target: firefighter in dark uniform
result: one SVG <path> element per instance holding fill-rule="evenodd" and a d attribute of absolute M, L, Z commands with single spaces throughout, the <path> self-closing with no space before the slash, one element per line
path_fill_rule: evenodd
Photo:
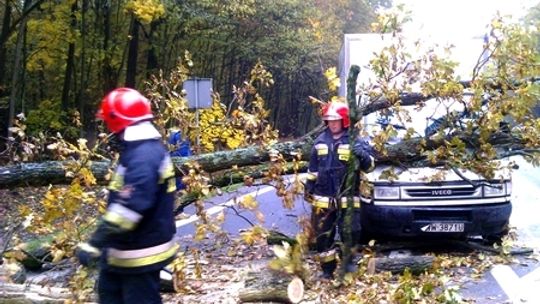
<path fill-rule="evenodd" d="M 160 270 L 173 260 L 179 247 L 174 238 L 176 231 L 173 213 L 174 194 L 176 187 L 175 183 L 174 168 L 167 150 L 161 141 L 161 136 L 151 122 L 153 117 L 149 101 L 136 90 L 127 88 L 118 88 L 109 93 L 102 101 L 98 116 L 121 142 L 119 163 L 109 186 L 109 194 L 107 208 L 90 240 L 79 245 L 76 254 L 82 264 L 87 266 L 99 261 L 98 295 L 100 303 L 162 303 L 159 290 L 160 278 Z"/>
<path fill-rule="evenodd" d="M 337 265 L 337 260 L 339 253 L 334 243 L 337 227 L 343 240 L 343 222 L 345 210 L 347 206 L 347 198 L 343 191 L 350 155 L 354 154 L 359 159 L 359 169 L 365 171 L 369 170 L 374 167 L 374 161 L 372 149 L 367 142 L 361 139 L 356 139 L 352 148 L 350 147 L 348 129 L 350 124 L 348 107 L 344 102 L 330 102 L 322 108 L 322 118 L 327 125 L 326 130 L 316 138 L 310 157 L 306 187 L 306 198 L 312 205 L 312 222 L 316 238 L 316 247 L 323 272 L 323 278 L 332 278 Z M 353 237 L 359 238 L 361 229 L 360 222 L 360 199 L 358 195 L 358 188 L 353 195 L 354 209 L 352 227 L 352 233 Z M 352 261 L 344 261 L 345 264 Z"/>

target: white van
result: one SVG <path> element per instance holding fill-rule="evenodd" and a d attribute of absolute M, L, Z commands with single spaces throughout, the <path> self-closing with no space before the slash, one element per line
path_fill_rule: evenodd
<path fill-rule="evenodd" d="M 371 195 L 363 195 L 362 200 L 362 232 L 369 236 L 404 237 L 456 237 L 479 236 L 491 241 L 499 241 L 501 237 L 507 233 L 509 220 L 512 208 L 510 199 L 512 189 L 511 176 L 508 171 L 497 172 L 496 177 L 489 181 L 472 172 L 458 168 L 454 170 L 434 167 L 407 168 L 399 167 L 391 168 L 395 175 L 391 181 L 382 177 L 384 171 L 390 169 L 390 165 L 379 165 L 367 175 L 367 180 L 372 187 Z M 359 80 L 360 84 L 367 82 L 373 75 L 368 66 L 369 59 L 391 41 L 378 34 L 347 34 L 342 48 L 340 72 L 341 80 L 340 95 L 345 96 L 347 74 L 351 65 L 358 65 L 361 69 Z M 436 107 L 426 107 L 418 112 L 414 112 L 412 122 L 406 124 L 393 118 L 377 112 L 367 115 L 362 121 L 365 129 L 371 134 L 390 123 L 398 133 L 389 144 L 400 141 L 408 128 L 413 128 L 423 136 L 434 128 L 433 121 L 446 113 L 439 113 Z M 462 61 L 461 69 L 465 71 L 467 67 L 472 67 L 482 49 L 482 39 L 472 39 L 473 43 L 467 46 L 477 50 L 469 54 L 470 62 Z M 432 176 L 442 177 L 433 181 Z M 453 106 L 447 104 L 445 110 Z M 463 55 L 468 53 L 462 49 Z"/>

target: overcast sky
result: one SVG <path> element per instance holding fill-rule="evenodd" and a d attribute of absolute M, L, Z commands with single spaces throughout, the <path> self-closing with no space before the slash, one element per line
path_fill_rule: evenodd
<path fill-rule="evenodd" d="M 443 40 L 450 41 L 456 37 L 472 36 L 482 36 L 486 31 L 486 27 L 498 11 L 502 16 L 510 14 L 515 17 L 519 17 L 524 16 L 529 8 L 540 2 L 540 0 L 394 0 L 395 4 L 403 3 L 408 10 L 412 11 L 413 22 L 405 27 L 405 31 L 415 35 L 421 34 L 425 37 L 430 37 L 434 40 L 440 41 Z"/>

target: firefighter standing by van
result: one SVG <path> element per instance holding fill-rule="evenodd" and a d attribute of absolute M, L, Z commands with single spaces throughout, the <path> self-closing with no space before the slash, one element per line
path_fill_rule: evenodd
<path fill-rule="evenodd" d="M 174 238 L 176 232 L 173 213 L 174 192 L 176 188 L 173 165 L 167 150 L 161 142 L 161 136 L 151 122 L 153 117 L 149 101 L 136 90 L 128 88 L 118 88 L 109 93 L 102 101 L 98 118 L 104 120 L 107 127 L 121 142 L 119 163 L 110 184 L 107 208 L 90 240 L 79 245 L 76 254 L 82 264 L 86 266 L 99 261 L 100 270 L 98 284 L 99 303 L 162 303 L 159 291 L 160 277 L 160 270 L 174 259 L 178 246 Z"/>
<path fill-rule="evenodd" d="M 312 222 L 316 238 L 316 249 L 318 253 L 324 278 L 332 278 L 337 265 L 337 260 L 339 253 L 334 242 L 337 227 L 343 240 L 343 222 L 345 210 L 347 206 L 347 197 L 343 191 L 350 155 L 354 154 L 359 159 L 359 169 L 364 171 L 368 170 L 374 166 L 374 160 L 372 150 L 367 142 L 357 138 L 351 150 L 348 129 L 350 124 L 348 106 L 343 102 L 330 102 L 322 108 L 322 118 L 327 126 L 326 130 L 316 138 L 311 153 L 308 170 L 308 176 L 305 189 L 307 199 L 312 205 Z M 361 229 L 360 222 L 360 199 L 358 195 L 359 189 L 355 189 L 353 198 L 354 208 L 352 227 L 352 236 L 359 238 Z M 342 261 L 347 264 L 352 261 Z"/>

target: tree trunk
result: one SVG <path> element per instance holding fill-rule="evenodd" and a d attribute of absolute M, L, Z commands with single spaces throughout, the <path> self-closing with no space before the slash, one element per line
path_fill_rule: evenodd
<path fill-rule="evenodd" d="M 373 274 L 377 272 L 388 271 L 394 274 L 403 273 L 407 269 L 413 274 L 420 274 L 426 270 L 432 267 L 435 259 L 433 256 L 407 256 L 405 257 L 398 257 L 392 258 L 386 257 L 376 258 L 372 258 L 368 261 L 367 272 L 369 274 Z"/>
<path fill-rule="evenodd" d="M 34 285 L 3 283 L 0 282 L 0 303 L 9 303 L 18 304 L 16 303 L 24 304 L 29 303 L 44 304 L 63 303 L 71 297 L 71 291 L 66 288 L 51 287 Z"/>
<path fill-rule="evenodd" d="M 63 184 L 71 182 L 71 178 L 67 177 L 65 167 L 74 161 L 47 161 L 39 163 L 20 163 L 16 165 L 0 167 L 0 188 L 5 188 L 19 186 L 36 186 L 52 184 Z M 239 167 L 262 164 L 269 161 L 269 150 L 258 146 L 228 151 L 223 151 L 198 155 L 187 157 L 173 157 L 172 159 L 179 172 L 185 172 L 187 164 L 194 161 L 198 163 L 205 172 L 214 172 L 231 168 L 235 165 Z M 311 146 L 311 139 L 306 141 L 300 142 L 286 142 L 277 144 L 271 147 L 280 152 L 289 160 L 299 151 L 304 155 L 308 155 L 307 151 Z M 96 161 L 92 162 L 91 169 L 97 180 L 103 182 L 108 171 L 110 163 L 107 161 Z"/>
<path fill-rule="evenodd" d="M 243 181 L 245 176 L 248 176 L 257 179 L 265 177 L 264 173 L 268 171 L 269 167 L 268 162 L 262 165 L 239 167 L 241 168 L 223 170 L 211 173 L 210 183 L 215 186 L 222 187 L 233 184 L 238 183 Z M 300 161 L 296 170 L 296 172 L 307 172 L 307 161 Z M 283 174 L 291 174 L 295 173 L 292 163 L 288 163 L 284 169 Z"/>
<path fill-rule="evenodd" d="M 3 20 L 2 21 L 2 30 L 0 34 L 0 41 L 8 40 L 2 37 L 6 37 L 10 34 L 9 27 L 10 27 L 12 10 L 11 0 L 7 0 L 5 3 Z M 7 49 L 5 44 L 1 44 L 0 47 L 0 96 L 4 95 L 6 89 L 5 87 L 6 63 L 6 59 Z"/>
<path fill-rule="evenodd" d="M 347 167 L 347 172 L 345 177 L 344 194 L 347 198 L 347 207 L 345 211 L 343 222 L 343 241 L 344 245 L 342 250 L 343 260 L 347 262 L 351 260 L 353 241 L 352 234 L 354 206 L 353 205 L 353 197 L 355 194 L 355 189 L 358 189 L 359 179 L 358 172 L 359 162 L 356 157 L 351 157 L 348 162 Z M 358 75 L 360 70 L 358 66 L 353 65 L 350 69 L 347 80 L 347 99 L 349 107 L 349 112 L 350 126 L 348 130 L 349 138 L 349 145 L 352 147 L 359 133 L 357 128 L 355 127 L 358 120 L 361 118 L 356 115 L 356 84 Z M 341 264 L 338 270 L 339 278 L 343 279 L 347 271 L 347 263 L 341 263 Z"/>
<path fill-rule="evenodd" d="M 307 160 L 316 132 L 300 140 L 279 143 L 269 147 L 254 146 L 228 151 L 222 151 L 185 157 L 173 157 L 172 159 L 179 173 L 184 172 L 188 167 L 190 162 L 197 162 L 203 170 L 209 173 L 230 169 L 234 166 L 241 167 L 256 165 L 260 165 L 269 161 L 269 153 L 272 148 L 284 155 L 285 159 L 290 160 L 301 152 L 301 160 Z M 72 180 L 65 176 L 66 172 L 64 168 L 71 161 L 48 161 L 40 163 L 20 163 L 16 165 L 0 167 L 0 189 L 18 186 L 35 186 L 53 184 L 66 184 Z M 388 147 L 387 154 L 377 156 L 376 163 L 389 163 L 400 162 L 411 167 L 418 167 L 435 166 L 418 153 L 419 142 L 424 138 L 413 138 Z M 106 173 L 110 163 L 106 161 L 96 161 L 92 163 L 91 169 L 98 181 L 104 182 Z M 513 148 L 508 151 L 501 149 L 499 157 L 521 154 L 525 147 L 519 143 L 510 143 L 504 146 Z M 444 143 L 440 141 L 427 141 L 427 147 L 433 149 Z M 511 141 L 506 136 L 493 139 L 500 142 L 506 140 Z M 221 182 L 228 184 L 226 178 Z M 234 170 L 225 172 L 234 174 Z"/>
<path fill-rule="evenodd" d="M 153 21 L 150 25 L 149 33 L 147 38 L 148 42 L 147 60 L 146 65 L 146 78 L 149 79 L 151 75 L 155 74 L 159 67 L 156 53 L 156 49 L 154 41 L 154 37 L 158 26 L 158 21 Z"/>
<path fill-rule="evenodd" d="M 282 303 L 298 303 L 303 299 L 304 293 L 304 286 L 303 281 L 299 278 L 276 272 L 270 270 L 266 272 L 252 272 L 248 273 L 245 283 L 246 285 L 244 289 L 240 290 L 239 294 L 240 302 L 267 302 L 276 301 Z"/>
<path fill-rule="evenodd" d="M 130 31 L 130 37 L 128 54 L 127 63 L 126 80 L 125 85 L 126 87 L 135 88 L 136 86 L 137 63 L 138 59 L 139 32 L 140 25 L 138 20 L 133 15 Z"/>
<path fill-rule="evenodd" d="M 62 92 L 62 97 L 61 101 L 62 109 L 66 113 L 70 108 L 69 96 L 71 88 L 75 59 L 75 43 L 70 41 L 68 48 L 68 52 L 66 62 L 66 67 Z M 74 30 L 76 29 L 77 23 L 76 15 L 78 10 L 77 1 L 75 1 L 71 8 L 71 29 Z"/>
<path fill-rule="evenodd" d="M 110 4 L 108 0 L 99 0 L 99 8 L 103 10 L 96 13 L 96 20 L 101 14 L 103 17 L 103 44 L 102 49 L 104 53 L 104 57 L 103 62 L 101 68 L 101 72 L 103 87 L 103 93 L 106 94 L 117 86 L 118 76 L 114 69 L 112 65 L 113 57 L 110 44 L 113 42 L 111 38 L 112 34 L 111 13 L 111 9 Z"/>
<path fill-rule="evenodd" d="M 17 37 L 14 62 L 13 71 L 11 82 L 11 91 L 9 101 L 9 106 L 8 129 L 13 126 L 13 122 L 15 117 L 15 108 L 17 103 L 20 99 L 20 93 L 19 86 L 21 83 L 21 74 L 24 69 L 22 68 L 23 64 L 23 50 L 24 38 L 26 31 L 26 18 L 21 20 L 21 21 Z M 23 11 L 27 10 L 31 3 L 31 0 L 25 0 L 23 6 Z"/>
<path fill-rule="evenodd" d="M 52 184 L 68 184 L 72 179 L 66 176 L 66 166 L 74 163 L 71 161 L 45 161 L 47 162 L 35 163 L 21 163 L 17 165 L 4 167 L 0 167 L 0 188 L 6 188 L 22 186 L 42 186 Z M 104 161 L 91 163 L 91 170 L 98 181 L 105 181 L 105 177 L 108 172 L 110 162 Z"/>
<path fill-rule="evenodd" d="M 85 126 L 91 125 L 91 122 L 86 122 L 85 107 L 86 101 L 85 92 L 87 88 L 86 75 L 86 71 L 87 65 L 85 64 L 86 58 L 86 44 L 87 34 L 86 19 L 88 8 L 88 0 L 82 0 L 81 17 L 81 43 L 80 66 L 80 84 L 79 89 L 77 94 L 78 98 L 78 109 L 80 117 L 80 120 L 83 124 Z M 81 128 L 80 133 L 80 138 L 85 136 L 84 130 L 85 129 Z M 88 72 L 90 69 L 91 63 L 88 66 Z"/>
<path fill-rule="evenodd" d="M 6 66 L 8 62 L 6 58 L 7 51 L 7 47 L 6 43 L 16 29 L 18 25 L 24 23 L 28 14 L 38 7 L 45 0 L 38 0 L 33 3 L 25 3 L 24 9 L 19 17 L 12 21 L 13 5 L 15 1 L 11 0 L 6 0 L 5 2 L 4 13 L 2 23 L 2 29 L 0 33 L 0 96 L 7 95 L 7 91 L 6 76 L 7 70 Z"/>

